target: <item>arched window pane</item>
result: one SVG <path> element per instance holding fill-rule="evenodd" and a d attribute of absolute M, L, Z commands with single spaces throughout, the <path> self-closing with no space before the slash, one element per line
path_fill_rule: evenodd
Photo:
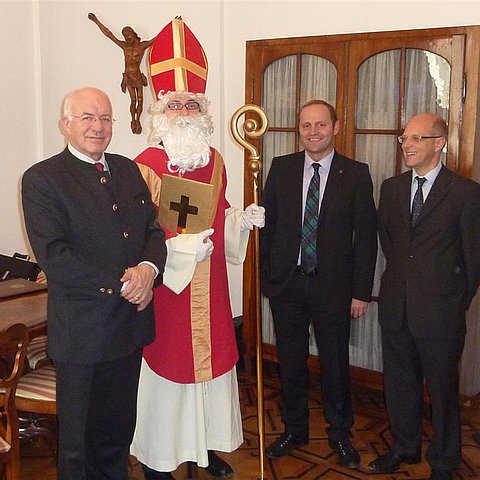
<path fill-rule="evenodd" d="M 396 49 L 377 54 L 367 59 L 360 67 L 357 74 L 358 84 L 356 104 L 356 129 L 393 129 L 397 128 L 397 118 L 399 99 L 400 55 L 400 50 Z"/>
<path fill-rule="evenodd" d="M 264 76 L 263 103 L 263 108 L 268 118 L 271 127 L 295 127 L 296 110 L 295 95 L 296 65 L 296 56 L 293 55 L 280 58 L 272 63 L 265 69 Z"/>
<path fill-rule="evenodd" d="M 451 68 L 449 63 L 441 56 L 424 50 L 416 49 L 406 49 L 406 77 L 405 81 L 404 120 L 406 122 L 414 115 L 427 112 L 436 114 L 448 121 Z"/>
<path fill-rule="evenodd" d="M 302 60 L 300 106 L 313 99 L 319 99 L 324 100 L 335 106 L 336 102 L 336 94 L 337 72 L 333 63 L 326 59 L 318 56 L 304 54 L 301 58 Z"/>

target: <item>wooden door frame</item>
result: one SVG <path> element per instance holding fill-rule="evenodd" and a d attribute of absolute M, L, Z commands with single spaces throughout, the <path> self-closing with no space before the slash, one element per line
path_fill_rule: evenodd
<path fill-rule="evenodd" d="M 319 45 L 323 45 L 325 50 L 341 45 L 347 59 L 351 41 L 377 41 L 388 39 L 397 40 L 399 44 L 411 44 L 415 38 L 432 39 L 451 36 L 455 46 L 454 51 L 459 52 L 460 43 L 464 42 L 463 58 L 458 58 L 459 53 L 452 61 L 464 63 L 463 80 L 455 78 L 456 98 L 455 103 L 449 105 L 459 120 L 454 121 L 452 132 L 449 137 L 454 149 L 454 161 L 450 161 L 448 166 L 465 177 L 480 176 L 480 162 L 474 163 L 475 152 L 480 152 L 480 116 L 478 116 L 480 79 L 480 26 L 461 26 L 440 28 L 314 36 L 246 41 L 246 62 L 245 103 L 255 103 L 261 106 L 262 92 L 262 82 L 254 80 L 261 78 L 260 74 L 268 64 L 281 57 L 301 53 L 318 55 Z M 255 266 L 254 253 L 250 242 L 244 264 L 243 310 L 243 328 L 245 365 L 250 372 L 254 365 L 256 338 L 255 314 L 256 310 L 256 287 L 253 272 Z M 356 83 L 349 69 L 349 64 L 348 59 L 344 63 L 344 82 L 337 82 L 337 111 L 342 133 L 335 146 L 346 154 L 353 151 L 353 136 L 348 133 L 352 131 L 351 124 L 353 120 L 347 112 L 352 110 L 351 102 L 356 102 L 351 89 Z M 353 381 L 382 388 L 382 373 L 355 367 L 351 367 Z M 244 174 L 244 204 L 248 206 L 253 200 L 253 193 L 251 189 L 250 174 L 247 167 L 249 159 L 246 152 Z M 276 360 L 276 347 L 264 343 L 264 358 Z M 309 364 L 315 371 L 319 369 L 317 360 L 310 359 Z M 262 155 L 261 141 L 253 142 Z M 263 185 L 262 174 L 259 185 Z M 463 91 L 458 91 L 460 84 Z M 460 109 L 462 115 L 457 115 Z"/>

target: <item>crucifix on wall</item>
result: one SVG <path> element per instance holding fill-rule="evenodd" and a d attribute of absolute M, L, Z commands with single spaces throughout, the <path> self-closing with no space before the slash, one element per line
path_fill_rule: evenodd
<path fill-rule="evenodd" d="M 147 86 L 148 82 L 146 77 L 140 70 L 140 65 L 146 50 L 150 47 L 154 40 L 143 41 L 130 26 L 125 26 L 122 30 L 122 34 L 126 40 L 120 40 L 106 27 L 99 21 L 95 14 L 89 13 L 88 18 L 97 25 L 103 34 L 122 49 L 124 53 L 125 67 L 121 84 L 121 88 L 124 93 L 128 91 L 130 98 L 131 130 L 135 134 L 139 134 L 143 131 L 140 121 L 140 117 L 143 110 L 143 87 Z"/>

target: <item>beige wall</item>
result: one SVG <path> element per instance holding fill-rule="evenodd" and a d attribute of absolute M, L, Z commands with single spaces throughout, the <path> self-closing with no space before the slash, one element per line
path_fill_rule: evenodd
<path fill-rule="evenodd" d="M 0 43 L 0 58 L 2 62 L 0 69 L 0 163 L 1 167 L 0 192 L 0 253 L 10 254 L 15 251 L 26 252 L 19 203 L 19 180 L 26 167 L 32 163 L 36 157 L 38 149 L 37 106 L 37 97 L 41 98 L 35 79 L 36 54 L 35 45 L 35 38 L 37 31 L 33 6 L 24 3 L 19 3 L 14 6 L 0 4 L 0 29 L 3 39 Z"/>
<path fill-rule="evenodd" d="M 2 187 L 0 191 L 1 218 L 0 253 L 26 252 L 28 248 L 20 218 L 18 188 L 22 172 L 32 164 L 59 151 L 63 146 L 63 139 L 59 133 L 58 122 L 61 99 L 68 90 L 85 85 L 95 85 L 110 93 L 117 121 L 110 151 L 122 153 L 132 157 L 145 148 L 147 140 L 148 114 L 143 116 L 144 134 L 137 136 L 132 134 L 129 127 L 128 96 L 123 94 L 119 87 L 123 70 L 123 55 L 119 47 L 103 36 L 95 25 L 87 19 L 88 12 L 93 11 L 118 37 L 124 25 L 131 25 L 143 39 L 151 38 L 176 15 L 181 15 L 203 45 L 208 57 L 210 67 L 207 92 L 212 102 L 211 110 L 216 126 L 213 143 L 224 155 L 227 164 L 229 181 L 228 195 L 231 203 L 240 207 L 243 196 L 243 153 L 230 137 L 227 124 L 232 114 L 244 101 L 245 41 L 253 39 L 337 33 L 480 24 L 480 2 L 420 2 L 416 1 L 398 2 L 346 2 L 248 1 L 240 2 L 228 0 L 207 2 L 197 1 L 128 1 L 78 2 L 42 0 L 38 2 L 0 1 L 1 54 L 0 95 Z M 233 309 L 236 315 L 241 314 L 241 268 L 234 268 L 230 270 Z M 146 93 L 145 107 L 150 105 L 152 97 Z"/>

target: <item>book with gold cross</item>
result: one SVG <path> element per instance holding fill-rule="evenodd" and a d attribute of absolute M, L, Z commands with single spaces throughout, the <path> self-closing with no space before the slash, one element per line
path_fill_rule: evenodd
<path fill-rule="evenodd" d="M 165 174 L 162 177 L 159 211 L 158 217 L 160 224 L 164 226 L 172 232 L 183 233 L 198 233 L 211 227 L 215 210 L 213 203 L 214 185 Z"/>

